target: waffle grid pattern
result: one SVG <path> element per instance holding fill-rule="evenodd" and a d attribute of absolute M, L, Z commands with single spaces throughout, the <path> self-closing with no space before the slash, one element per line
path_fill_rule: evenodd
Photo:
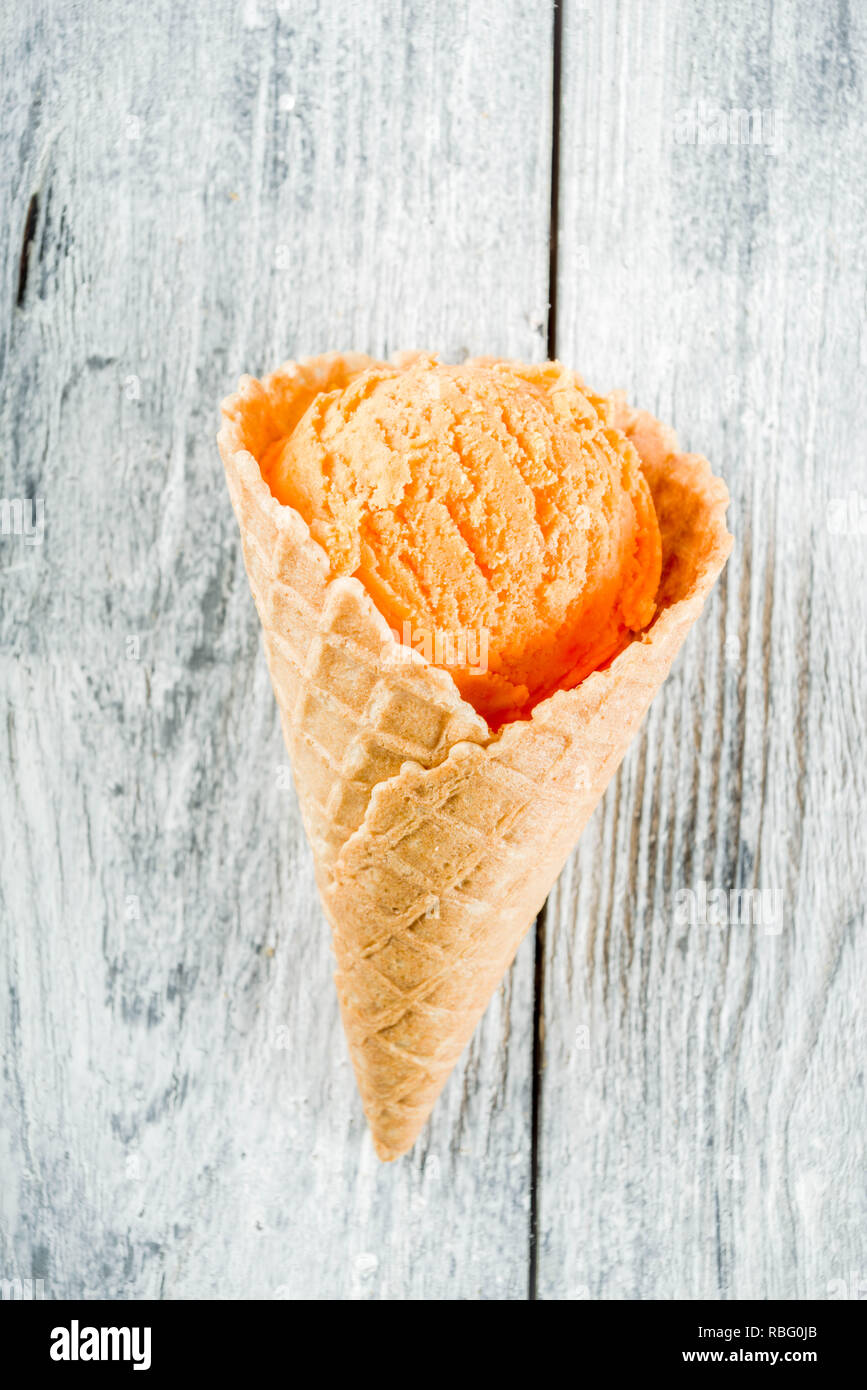
<path fill-rule="evenodd" d="M 329 587 L 324 608 L 318 616 L 309 605 L 299 628 L 303 640 L 294 641 L 285 627 L 266 629 L 269 664 L 281 709 L 306 822 L 317 843 L 322 864 L 330 866 L 349 836 L 362 824 L 374 786 L 396 775 L 408 760 L 428 769 L 440 764 L 457 742 L 482 738 L 488 733 L 480 719 L 469 717 L 458 699 L 428 682 L 405 661 L 401 670 L 383 666 L 382 657 L 357 635 L 364 630 L 364 600 L 349 581 L 336 580 Z M 294 612 L 301 606 L 297 592 L 293 596 Z"/>

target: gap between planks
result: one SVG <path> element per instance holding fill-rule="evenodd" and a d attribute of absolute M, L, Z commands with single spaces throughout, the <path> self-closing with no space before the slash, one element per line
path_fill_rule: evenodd
<path fill-rule="evenodd" d="M 539 1196 L 538 1190 L 544 1019 L 544 968 L 547 910 L 547 900 L 536 919 L 534 949 L 534 997 L 531 1105 L 530 1211 L 529 1220 L 528 1301 L 537 1301 L 538 1268 Z M 552 83 L 548 293 L 547 352 L 550 361 L 557 358 L 557 310 L 558 254 L 562 40 L 563 32 L 563 0 L 555 0 L 552 12 Z"/>

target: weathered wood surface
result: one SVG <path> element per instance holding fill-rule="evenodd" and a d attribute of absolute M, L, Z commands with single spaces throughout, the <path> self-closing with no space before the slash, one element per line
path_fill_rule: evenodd
<path fill-rule="evenodd" d="M 216 402 L 241 372 L 337 345 L 545 356 L 553 52 L 551 4 L 244 1 L 193 8 L 41 2 L 4 9 L 1 66 L 0 498 L 45 498 L 44 544 L 0 537 L 0 690 L 3 700 L 0 1277 L 44 1278 L 47 1296 L 525 1298 L 532 1174 L 533 942 L 528 940 L 412 1156 L 382 1169 L 366 1137 L 331 987 L 331 963 L 214 439 Z M 544 943 L 535 1274 L 540 1297 L 820 1296 L 864 1268 L 861 1163 L 864 862 L 865 539 L 856 514 L 865 504 L 864 16 L 854 6 L 566 2 L 563 22 L 556 347 L 598 386 L 622 385 L 712 459 L 731 485 L 737 548 L 724 581 L 550 901 Z M 782 927 L 688 927 L 675 919 L 676 894 L 704 880 L 710 888 L 764 887 L 782 894 Z M 758 147 L 683 142 L 699 104 L 777 112 Z M 25 276 L 20 253 L 35 197 Z"/>
<path fill-rule="evenodd" d="M 865 361 L 865 172 L 863 85 L 867 76 L 867 11 L 799 0 L 737 5 L 716 3 L 566 5 L 563 53 L 557 350 L 602 386 L 624 386 L 633 400 L 676 425 L 685 446 L 708 455 L 730 485 L 736 547 L 722 582 L 548 905 L 546 936 L 541 1124 L 539 1296 L 609 1298 L 825 1297 L 853 1289 L 852 1271 L 865 1271 L 864 1086 L 865 735 L 867 500 Z M 770 912 L 762 925 L 693 926 L 680 922 L 678 891 L 763 889 Z M 738 117 L 725 144 L 705 143 L 714 111 L 765 108 L 760 144 L 740 144 Z M 702 117 L 702 144 L 689 142 L 691 113 Z"/>
<path fill-rule="evenodd" d="M 550 8 L 520 4 L 215 4 L 193 7 L 99 4 L 5 7 L 3 57 L 3 497 L 45 498 L 44 545 L 2 540 L 3 839 L 3 1095 L 0 1277 L 43 1277 L 47 1296 L 525 1297 L 529 1221 L 533 947 L 528 941 L 412 1157 L 386 1169 L 372 1156 L 339 1022 L 326 928 L 321 918 L 229 502 L 215 443 L 217 403 L 242 373 L 339 345 L 379 352 L 434 343 L 450 356 L 489 351 L 545 357 L 551 121 Z M 39 203 L 22 303 L 16 306 L 22 236 L 32 195 Z"/>

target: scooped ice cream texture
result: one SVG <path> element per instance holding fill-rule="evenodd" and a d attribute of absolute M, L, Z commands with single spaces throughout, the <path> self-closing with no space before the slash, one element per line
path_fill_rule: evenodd
<path fill-rule="evenodd" d="M 534 366 L 485 358 L 451 367 L 424 355 L 402 365 L 376 364 L 338 388 L 316 395 L 287 438 L 275 442 L 262 460 L 262 472 L 277 500 L 298 510 L 329 558 L 333 574 L 357 576 L 392 629 L 450 671 L 463 696 L 494 726 L 527 714 L 535 703 L 558 688 L 571 688 L 612 658 L 653 617 L 661 563 L 660 533 L 652 501 L 634 446 L 610 422 L 606 401 L 589 393 L 578 376 L 555 362 Z"/>

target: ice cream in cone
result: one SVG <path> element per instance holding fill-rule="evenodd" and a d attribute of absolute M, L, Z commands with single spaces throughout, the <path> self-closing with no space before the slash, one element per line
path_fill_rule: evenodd
<path fill-rule="evenodd" d="M 679 453 L 672 432 L 617 398 L 594 397 L 575 374 L 552 362 L 536 367 L 485 359 L 452 368 L 418 353 L 385 364 L 357 355 L 331 355 L 285 366 L 262 383 L 247 377 L 224 405 L 219 441 L 325 911 L 331 924 L 342 1016 L 365 1109 L 379 1157 L 393 1159 L 409 1148 L 631 739 L 725 561 L 731 545 L 724 518 L 728 492 L 703 459 Z"/>

